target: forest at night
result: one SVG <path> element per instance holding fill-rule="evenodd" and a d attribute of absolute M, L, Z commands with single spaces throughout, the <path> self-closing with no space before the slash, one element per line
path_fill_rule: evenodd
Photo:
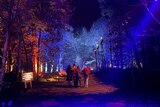
<path fill-rule="evenodd" d="M 0 0 L 0 106 L 5 107 L 90 107 L 159 107 L 160 95 L 159 96 L 160 82 L 160 0 Z"/>

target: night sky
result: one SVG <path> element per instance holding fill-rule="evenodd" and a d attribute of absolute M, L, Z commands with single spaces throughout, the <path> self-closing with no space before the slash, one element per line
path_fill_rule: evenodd
<path fill-rule="evenodd" d="M 75 8 L 73 16 L 71 22 L 73 26 L 77 28 L 82 27 L 86 27 L 88 29 L 91 27 L 92 23 L 98 19 L 101 15 L 98 1 L 96 0 L 73 0 L 73 7 Z"/>
<path fill-rule="evenodd" d="M 78 28 L 85 27 L 89 30 L 93 23 L 94 22 L 101 17 L 101 11 L 99 7 L 99 3 L 98 0 L 73 0 L 73 4 L 72 4 L 74 9 L 73 14 L 71 21 L 71 25 L 72 23 L 73 27 Z M 130 7 L 126 6 L 126 3 L 129 3 L 125 0 L 111 0 L 109 3 L 111 4 L 109 5 L 114 12 L 114 18 L 117 19 L 117 17 L 121 16 L 123 17 L 128 11 L 129 9 L 130 11 Z"/>
<path fill-rule="evenodd" d="M 85 27 L 89 30 L 93 23 L 94 22 L 101 17 L 101 11 L 99 7 L 99 3 L 98 0 L 73 0 L 73 4 L 72 4 L 74 9 L 73 14 L 71 21 L 71 25 L 75 28 L 78 28 Z M 141 3 L 137 1 L 139 0 L 111 0 L 111 6 L 114 13 L 114 19 L 118 19 L 119 17 L 123 17 L 122 18 L 128 13 L 131 18 L 132 16 L 132 23 L 133 25 L 137 25 L 143 19 L 146 14 L 149 14 L 145 7 L 141 5 L 137 6 L 132 6 L 130 5 L 135 5 Z M 151 18 L 152 23 L 155 24 L 156 24 L 156 26 L 154 25 L 152 26 L 156 27 L 157 25 L 157 23 Z M 146 2 L 150 4 L 149 5 L 155 2 L 156 1 L 151 1 L 153 2 Z M 158 19 L 159 17 L 159 15 L 155 14 Z M 159 2 L 156 3 L 159 4 Z M 151 17 L 151 15 L 148 16 Z M 158 13 L 160 12 L 155 12 Z"/>

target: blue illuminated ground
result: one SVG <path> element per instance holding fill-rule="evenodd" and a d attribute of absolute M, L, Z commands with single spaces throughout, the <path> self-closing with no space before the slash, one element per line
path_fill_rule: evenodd
<path fill-rule="evenodd" d="M 135 90 L 129 89 L 123 89 L 114 85 L 108 84 L 101 81 L 96 78 L 96 77 L 92 76 L 90 79 L 90 84 L 88 88 L 81 87 L 75 88 L 67 88 L 66 86 L 66 82 L 56 83 L 58 84 L 49 83 L 45 83 L 35 84 L 32 90 L 30 89 L 21 91 L 20 95 L 15 96 L 14 95 L 11 101 L 12 101 L 12 107 L 158 107 L 160 106 L 160 102 L 159 93 L 153 92 L 151 92 L 146 89 Z"/>

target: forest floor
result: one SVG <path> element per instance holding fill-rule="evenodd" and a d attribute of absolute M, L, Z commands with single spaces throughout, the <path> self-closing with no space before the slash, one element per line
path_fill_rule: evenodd
<path fill-rule="evenodd" d="M 21 90 L 19 94 L 12 96 L 6 103 L 2 102 L 1 101 L 1 106 L 3 107 L 5 104 L 12 107 L 160 107 L 160 97 L 158 93 L 154 92 L 153 93 L 144 89 L 143 89 L 136 91 L 132 89 L 124 89 L 115 85 L 111 84 L 108 84 L 98 79 L 96 76 L 92 75 L 90 78 L 89 82 L 89 86 L 90 87 L 86 88 L 82 86 L 77 88 L 72 87 L 70 88 L 67 87 L 67 81 L 63 81 L 55 83 L 51 82 L 37 83 L 33 83 L 33 89 Z"/>

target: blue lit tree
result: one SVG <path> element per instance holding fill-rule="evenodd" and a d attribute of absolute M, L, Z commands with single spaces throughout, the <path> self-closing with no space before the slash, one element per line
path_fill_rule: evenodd
<path fill-rule="evenodd" d="M 63 41 L 64 47 L 63 51 L 64 55 L 63 62 L 64 62 L 66 66 L 66 64 L 74 64 L 74 63 L 82 67 L 84 65 L 93 65 L 95 66 L 96 59 L 94 51 L 96 47 L 96 44 L 100 44 L 100 39 L 102 36 L 104 40 L 106 39 L 105 37 L 107 33 L 107 29 L 101 29 L 106 27 L 107 20 L 104 18 L 100 18 L 102 19 L 97 20 L 92 26 L 89 32 L 86 28 L 79 29 L 76 33 L 70 32 L 63 32 Z"/>

